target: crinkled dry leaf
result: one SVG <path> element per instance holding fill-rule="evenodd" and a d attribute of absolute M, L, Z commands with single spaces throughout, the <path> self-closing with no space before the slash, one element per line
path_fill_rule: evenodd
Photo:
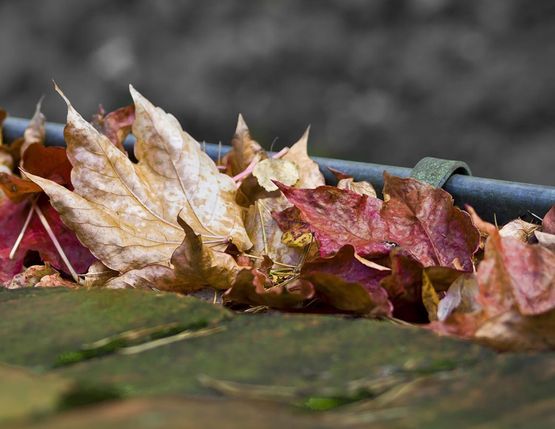
<path fill-rule="evenodd" d="M 58 273 L 51 266 L 47 264 L 48 265 L 34 265 L 27 268 L 22 272 L 16 275 L 11 279 L 5 282 L 4 282 L 3 286 L 8 289 L 17 289 L 30 287 L 34 287 L 45 276 Z"/>
<path fill-rule="evenodd" d="M 527 243 L 532 235 L 533 237 L 535 231 L 539 228 L 538 225 L 526 222 L 520 219 L 516 219 L 504 225 L 499 231 L 499 234 L 503 237 L 511 237 L 523 242 Z"/>
<path fill-rule="evenodd" d="M 383 191 L 385 202 L 381 214 L 387 225 L 387 235 L 388 239 L 397 243 L 410 252 L 425 266 L 432 266 L 436 265 L 457 268 L 456 261 L 467 271 L 473 271 L 473 264 L 472 257 L 478 248 L 480 240 L 479 232 L 473 224 L 468 214 L 453 205 L 453 199 L 450 194 L 443 190 L 411 178 L 400 178 L 384 173 L 385 182 Z"/>
<path fill-rule="evenodd" d="M 303 220 L 300 210 L 296 206 L 291 206 L 284 210 L 272 212 L 272 216 L 283 233 L 280 241 L 290 247 L 297 247 L 302 248 L 310 244 L 313 240 L 313 236 L 310 230 L 308 223 Z"/>
<path fill-rule="evenodd" d="M 286 185 L 294 185 L 299 179 L 299 172 L 296 165 L 292 162 L 284 159 L 266 159 L 261 161 L 255 166 L 252 175 L 257 178 L 259 185 L 269 192 L 275 191 L 279 188 L 274 183 L 275 180 Z"/>
<path fill-rule="evenodd" d="M 242 251 L 252 246 L 243 226 L 240 209 L 234 202 L 236 189 L 232 179 L 222 174 L 193 138 L 184 132 L 174 117 L 155 107 L 131 87 L 131 92 L 135 102 L 136 118 L 133 124 L 133 132 L 136 138 L 135 153 L 139 163 L 135 165 L 103 135 L 77 113 L 67 99 L 68 119 L 65 131 L 68 156 L 73 166 L 71 179 L 76 191 L 72 192 L 53 182 L 33 175 L 28 176 L 47 193 L 66 224 L 73 228 L 81 241 L 109 268 L 122 272 L 156 263 L 167 264 L 173 252 L 183 239 L 183 230 L 176 222 L 178 214 L 197 232 L 201 234 L 205 243 L 222 250 L 231 241 Z"/>
<path fill-rule="evenodd" d="M 182 243 L 174 252 L 171 259 L 172 268 L 156 264 L 147 266 L 140 269 L 129 271 L 120 276 L 108 281 L 107 286 L 111 288 L 146 288 L 187 293 L 209 286 L 216 289 L 228 289 L 233 283 L 240 268 L 231 255 L 218 251 L 213 250 L 203 244 L 201 237 L 194 232 L 183 220 L 179 218 L 179 223 L 186 233 Z"/>

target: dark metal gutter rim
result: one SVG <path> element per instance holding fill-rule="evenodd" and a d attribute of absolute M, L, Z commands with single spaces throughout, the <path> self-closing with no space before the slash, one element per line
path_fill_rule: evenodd
<path fill-rule="evenodd" d="M 502 224 L 518 217 L 529 217 L 531 213 L 542 218 L 555 202 L 555 187 L 543 185 L 538 185 L 455 174 L 448 179 L 443 188 L 453 196 L 456 204 L 462 207 L 465 203 L 473 206 L 480 215 L 490 221 L 495 220 Z M 383 186 L 383 175 L 384 171 L 399 177 L 408 177 L 411 173 L 411 168 L 317 157 L 312 157 L 319 165 L 328 183 L 335 183 L 335 177 L 327 167 L 334 168 L 352 176 L 356 180 L 367 180 L 380 191 Z M 12 141 L 21 136 L 29 123 L 28 119 L 8 117 L 5 121 L 3 127 L 3 134 L 6 141 Z M 64 125 L 55 123 L 46 123 L 46 145 L 53 146 L 65 146 L 63 133 Z M 207 153 L 212 159 L 216 159 L 230 150 L 230 146 L 207 143 L 203 143 Z M 135 141 L 134 136 L 129 136 L 124 143 L 126 149 L 133 157 L 133 149 Z"/>

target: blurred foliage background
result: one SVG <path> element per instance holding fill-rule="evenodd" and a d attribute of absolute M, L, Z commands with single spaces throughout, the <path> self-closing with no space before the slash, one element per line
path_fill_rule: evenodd
<path fill-rule="evenodd" d="M 0 104 L 15 116 L 30 116 L 39 97 L 45 93 L 44 111 L 50 121 L 64 121 L 64 105 L 52 89 L 51 79 L 55 79 L 85 118 L 92 116 L 101 102 L 109 110 L 129 103 L 128 82 L 157 104 L 178 117 L 185 129 L 199 140 L 229 142 L 239 112 L 243 113 L 255 137 L 268 148 L 275 140 L 274 149 L 293 143 L 311 123 L 311 154 L 412 167 L 424 155 L 466 160 L 476 175 L 555 185 L 555 3 L 548 0 L 312 0 L 206 1 L 2 0 L 0 4 Z"/>

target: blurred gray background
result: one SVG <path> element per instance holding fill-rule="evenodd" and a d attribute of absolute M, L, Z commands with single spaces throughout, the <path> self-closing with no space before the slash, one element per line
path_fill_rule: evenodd
<path fill-rule="evenodd" d="M 0 104 L 14 116 L 30 117 L 37 99 L 45 93 L 44 111 L 50 121 L 64 121 L 64 105 L 52 89 L 51 79 L 55 79 L 85 118 L 90 118 L 101 102 L 108 110 L 130 103 L 127 86 L 130 82 L 154 103 L 177 116 L 186 130 L 199 140 L 227 143 L 233 133 L 238 112 L 243 113 L 255 137 L 267 147 L 276 139 L 274 149 L 293 143 L 311 123 L 311 154 L 412 167 L 423 155 L 467 160 L 475 175 L 555 185 L 555 2 L 548 0 L 410 0 L 214 1 L 2 0 L 0 4 Z"/>

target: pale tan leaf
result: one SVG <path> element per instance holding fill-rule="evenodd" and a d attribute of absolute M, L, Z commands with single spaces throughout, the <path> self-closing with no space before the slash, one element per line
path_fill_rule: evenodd
<path fill-rule="evenodd" d="M 302 259 L 303 249 L 298 247 L 292 247 L 288 246 L 282 242 L 282 232 L 276 222 L 272 217 L 272 212 L 279 212 L 290 206 L 288 202 L 281 194 L 280 197 L 260 199 L 250 206 L 246 215 L 245 225 L 248 233 L 253 243 L 253 247 L 250 252 L 253 255 L 260 257 L 266 255 L 273 261 L 279 264 L 284 264 L 292 266 L 297 266 Z"/>
<path fill-rule="evenodd" d="M 267 159 L 260 162 L 255 166 L 252 175 L 257 178 L 259 185 L 263 187 L 265 190 L 270 192 L 278 190 L 278 187 L 272 181 L 277 181 L 290 186 L 295 184 L 299 179 L 299 172 L 296 165 L 293 162 L 282 159 Z"/>
<path fill-rule="evenodd" d="M 132 129 L 137 138 L 135 150 L 140 163 L 134 164 L 103 135 L 77 113 L 67 99 L 68 115 L 65 131 L 68 157 L 73 165 L 72 176 L 74 193 L 50 181 L 36 176 L 28 175 L 30 179 L 43 188 L 66 224 L 74 230 L 82 243 L 109 268 L 122 272 L 154 264 L 167 265 L 173 252 L 183 239 L 183 230 L 176 222 L 178 214 L 212 245 L 223 249 L 228 242 L 232 242 L 241 250 L 248 249 L 251 244 L 242 223 L 241 210 L 235 203 L 235 187 L 231 178 L 218 172 L 217 167 L 201 149 L 199 144 L 183 131 L 174 117 L 155 107 L 137 92 L 130 89 L 135 100 L 136 119 Z"/>
<path fill-rule="evenodd" d="M 540 245 L 541 245 L 553 251 L 555 251 L 555 234 L 552 234 L 536 230 L 535 235 Z"/>
<path fill-rule="evenodd" d="M 337 187 L 340 189 L 346 189 L 357 193 L 363 195 L 367 195 L 371 197 L 376 197 L 377 195 L 375 190 L 373 186 L 368 182 L 364 181 L 356 182 L 351 178 L 346 178 L 338 180 Z"/>
<path fill-rule="evenodd" d="M 310 128 L 309 126 L 303 135 L 289 150 L 282 158 L 282 159 L 293 162 L 298 167 L 299 175 L 299 179 L 295 187 L 311 189 L 325 184 L 325 180 L 321 172 L 317 163 L 308 156 L 308 140 Z"/>
<path fill-rule="evenodd" d="M 512 237 L 526 243 L 529 239 L 539 227 L 538 225 L 531 223 L 526 222 L 520 219 L 516 219 L 504 225 L 499 231 L 499 234 L 503 237 Z"/>
<path fill-rule="evenodd" d="M 247 125 L 242 115 L 239 114 L 236 130 L 231 142 L 232 149 L 224 158 L 224 165 L 228 166 L 229 173 L 234 176 L 242 172 L 254 161 L 265 159 L 268 157 L 258 142 L 252 139 Z"/>
<path fill-rule="evenodd" d="M 233 180 L 226 175 L 220 173 L 215 164 L 196 141 L 183 130 L 175 117 L 154 106 L 132 87 L 130 88 L 135 104 L 136 119 L 133 125 L 133 133 L 137 139 L 135 151 L 144 179 L 163 202 L 166 218 L 175 219 L 179 213 L 183 220 L 197 232 L 207 236 L 214 240 L 219 238 L 232 241 L 240 250 L 246 250 L 252 246 L 242 223 L 242 211 L 235 203 L 236 186 Z"/>
<path fill-rule="evenodd" d="M 105 284 L 109 288 L 145 288 L 186 293 L 192 292 L 209 286 L 215 289 L 227 289 L 231 287 L 240 268 L 231 255 L 219 251 L 213 250 L 202 243 L 201 236 L 196 234 L 185 222 L 179 219 L 179 223 L 186 233 L 182 243 L 175 251 L 171 259 L 171 267 L 156 264 L 129 271 L 118 277 L 110 280 Z"/>
<path fill-rule="evenodd" d="M 118 275 L 117 271 L 112 270 L 106 266 L 100 261 L 97 260 L 89 267 L 88 271 L 84 276 L 83 285 L 88 288 L 97 287 L 101 287 L 105 286 L 108 281 L 112 278 Z"/>
<path fill-rule="evenodd" d="M 442 322 L 444 321 L 455 311 L 462 313 L 470 313 L 479 310 L 479 306 L 476 299 L 478 292 L 478 285 L 476 280 L 476 276 L 472 273 L 466 273 L 459 276 L 451 285 L 444 296 L 439 303 L 437 310 L 437 319 Z"/>
<path fill-rule="evenodd" d="M 20 149 L 21 158 L 23 154 L 30 145 L 37 143 L 42 144 L 44 143 L 46 131 L 45 130 L 45 124 L 46 120 L 44 115 L 41 113 L 42 97 L 37 104 L 34 114 L 32 118 L 24 132 L 24 138 L 23 143 Z"/>

